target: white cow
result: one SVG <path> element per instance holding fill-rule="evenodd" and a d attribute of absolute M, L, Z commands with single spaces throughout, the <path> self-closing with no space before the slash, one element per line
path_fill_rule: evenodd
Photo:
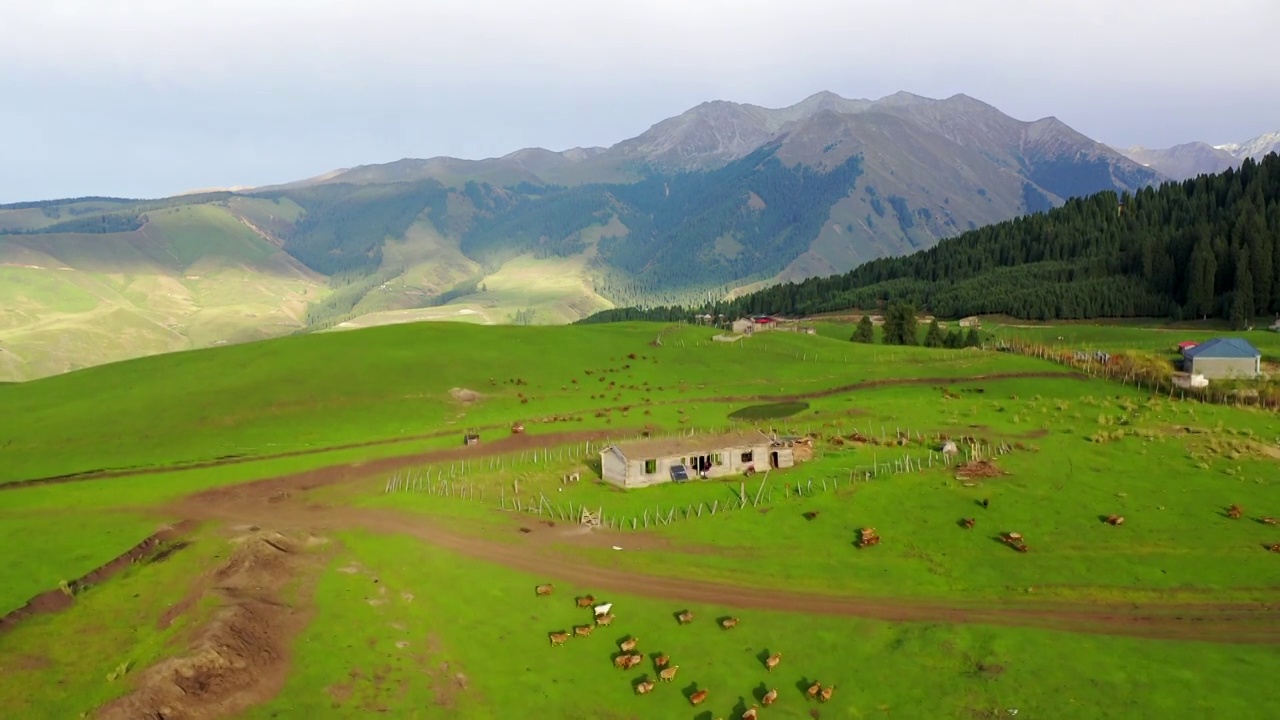
<path fill-rule="evenodd" d="M 603 603 L 605 604 L 598 605 L 594 607 L 594 612 L 597 617 L 608 614 L 613 606 L 613 603 Z"/>

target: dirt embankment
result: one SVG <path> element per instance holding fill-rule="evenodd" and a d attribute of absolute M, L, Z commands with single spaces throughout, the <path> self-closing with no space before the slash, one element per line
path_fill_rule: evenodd
<path fill-rule="evenodd" d="M 165 625 L 177 614 L 196 606 L 202 598 L 213 595 L 219 602 L 210 619 L 192 631 L 185 653 L 161 662 L 141 672 L 133 692 L 102 707 L 95 716 L 101 720 L 135 720 L 139 718 L 162 718 L 166 720 L 201 720 L 234 716 L 276 695 L 283 688 L 290 666 L 290 645 L 309 619 L 308 605 L 311 582 L 321 565 L 321 554 L 306 551 L 308 547 L 325 541 L 305 533 L 286 534 L 256 531 L 236 539 L 239 545 L 227 562 L 196 583 L 192 593 L 161 621 Z M 297 592 L 292 605 L 283 599 L 286 585 Z"/>
<path fill-rule="evenodd" d="M 166 555 L 181 548 L 180 544 L 161 549 L 164 544 L 176 542 L 197 523 L 190 519 L 172 526 L 167 527 L 149 536 L 123 553 L 79 578 L 68 582 L 66 589 L 56 588 L 44 592 L 34 597 L 23 606 L 0 617 L 0 633 L 5 632 L 32 615 L 59 612 L 73 605 L 75 593 L 90 586 L 104 582 L 132 565 L 149 557 L 156 557 L 157 551 Z"/>

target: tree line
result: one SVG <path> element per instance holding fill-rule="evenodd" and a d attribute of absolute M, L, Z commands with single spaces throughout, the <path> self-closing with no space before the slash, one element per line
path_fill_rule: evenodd
<path fill-rule="evenodd" d="M 1280 312 L 1280 157 L 1273 153 L 1258 162 L 1246 160 L 1240 168 L 1118 195 L 1110 191 L 1068 201 L 1063 207 L 972 230 L 909 256 L 873 260 L 845 274 L 778 285 L 731 300 L 690 307 L 627 308 L 601 312 L 585 322 L 688 319 L 695 311 L 736 316 L 751 314 L 809 315 L 852 308 L 884 308 L 897 301 L 926 309 L 943 318 L 994 312 L 1034 320 L 1167 316 L 1173 319 L 1221 318 L 1241 328 Z"/>

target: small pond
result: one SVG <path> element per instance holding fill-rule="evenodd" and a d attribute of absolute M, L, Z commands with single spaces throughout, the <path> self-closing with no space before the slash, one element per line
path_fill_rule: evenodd
<path fill-rule="evenodd" d="M 796 401 L 748 406 L 730 413 L 728 417 L 735 420 L 765 420 L 791 417 L 809 408 L 809 403 Z"/>

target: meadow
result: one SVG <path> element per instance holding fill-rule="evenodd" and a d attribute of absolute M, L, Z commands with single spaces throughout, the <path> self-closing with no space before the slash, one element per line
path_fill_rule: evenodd
<path fill-rule="evenodd" d="M 158 562 L 140 562 L 76 595 L 69 610 L 32 616 L 0 632 L 0 700 L 26 717 L 115 716 L 111 699 L 158 693 L 151 667 L 164 657 L 202 658 L 212 617 L 293 608 L 273 633 L 241 633 L 274 649 L 260 673 L 208 675 L 208 689 L 192 699 L 214 707 L 227 687 L 254 701 L 225 716 L 418 717 L 738 717 L 772 686 L 780 697 L 761 717 L 1003 717 L 1060 718 L 1250 716 L 1276 671 L 1280 623 L 1272 609 L 1280 529 L 1261 520 L 1279 514 L 1280 426 L 1269 412 L 1160 398 L 1029 358 L 986 352 L 854 345 L 835 335 L 765 334 L 735 343 L 713 342 L 711 329 L 643 323 L 560 327 L 487 327 L 454 323 L 425 323 L 302 336 L 128 361 L 0 388 L 0 484 L 0 542 L 22 549 L 0 578 L 0 613 L 107 561 L 165 523 L 195 520 L 190 546 Z M 599 481 L 598 452 L 612 440 L 757 427 L 814 436 L 815 457 L 786 471 L 625 491 Z M 592 620 L 571 598 L 587 592 L 616 604 L 614 625 L 551 648 L 547 634 Z M 251 593 L 219 593 L 209 579 L 239 571 L 255 547 L 280 583 Z M 999 473 L 969 479 L 939 453 L 943 437 L 972 437 Z M 642 696 L 632 690 L 657 651 L 681 666 L 677 680 Z M 646 664 L 626 673 L 610 664 L 617 640 L 638 636 Z M 574 524 L 583 507 L 604 512 L 606 527 L 580 533 Z M 806 700 L 802 690 L 815 680 L 837 688 L 825 706 Z M 877 527 L 882 545 L 854 547 L 861 527 Z M 1031 551 L 1015 553 L 998 535 L 1023 532 Z M 101 476 L 34 485 L 22 481 L 110 470 Z M 769 674 L 761 659 L 782 651 L 781 668 Z M 687 607 L 698 620 L 682 627 L 673 614 Z M 695 688 L 709 691 L 705 706 L 689 705 Z M 732 631 L 715 626 L 726 615 L 742 618 Z M 532 592 L 543 581 L 557 585 L 550 598 Z M 481 435 L 478 447 L 462 447 L 467 431 Z M 282 550 L 262 549 L 278 531 Z"/>

